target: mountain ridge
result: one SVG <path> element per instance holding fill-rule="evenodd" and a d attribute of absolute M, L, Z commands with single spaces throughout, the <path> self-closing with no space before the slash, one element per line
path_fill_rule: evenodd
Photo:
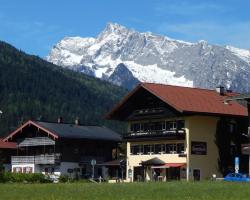
<path fill-rule="evenodd" d="M 129 72 L 130 76 L 127 80 L 133 80 L 137 79 L 141 82 L 151 82 L 183 86 L 207 88 L 214 88 L 219 85 L 223 85 L 227 88 L 240 92 L 246 92 L 250 91 L 250 84 L 246 83 L 250 76 L 250 51 L 230 46 L 225 46 L 213 45 L 203 40 L 193 43 L 172 39 L 166 36 L 145 32 L 142 33 L 115 23 L 108 23 L 104 30 L 95 38 L 67 37 L 62 40 L 55 45 L 47 57 L 48 61 L 69 69 L 82 72 L 111 82 L 132 89 L 134 85 L 121 82 L 116 82 L 110 78 L 119 64 L 124 64 Z M 246 82 L 241 84 L 240 79 Z M 119 77 L 123 76 L 120 73 Z"/>

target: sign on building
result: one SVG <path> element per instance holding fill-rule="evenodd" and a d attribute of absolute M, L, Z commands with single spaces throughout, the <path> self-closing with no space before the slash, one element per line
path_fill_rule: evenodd
<path fill-rule="evenodd" d="M 191 154 L 198 155 L 206 155 L 207 153 L 207 143 L 205 142 L 192 141 L 191 144 Z"/>
<path fill-rule="evenodd" d="M 239 173 L 239 157 L 235 157 L 235 173 Z"/>

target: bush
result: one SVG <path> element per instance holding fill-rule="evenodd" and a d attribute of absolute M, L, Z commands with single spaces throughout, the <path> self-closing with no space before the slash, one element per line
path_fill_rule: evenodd
<path fill-rule="evenodd" d="M 59 180 L 60 184 L 61 183 L 69 182 L 70 180 L 69 176 L 67 175 L 60 175 Z"/>
<path fill-rule="evenodd" d="M 28 174 L 22 173 L 14 173 L 6 172 L 1 175 L 3 176 L 0 176 L 0 182 L 4 183 L 8 182 L 19 183 L 45 183 L 52 182 L 46 178 L 45 175 L 44 175 L 40 173 L 32 173 Z"/>

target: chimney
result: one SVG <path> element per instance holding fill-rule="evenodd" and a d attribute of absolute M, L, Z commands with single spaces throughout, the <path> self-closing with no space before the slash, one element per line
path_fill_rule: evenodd
<path fill-rule="evenodd" d="M 225 88 L 223 86 L 219 86 L 217 87 L 216 88 L 216 92 L 223 96 L 225 93 Z"/>
<path fill-rule="evenodd" d="M 75 121 L 75 125 L 79 125 L 80 123 L 80 122 L 79 118 L 76 118 Z"/>
<path fill-rule="evenodd" d="M 63 121 L 62 117 L 59 117 L 57 121 L 58 123 L 62 123 Z"/>

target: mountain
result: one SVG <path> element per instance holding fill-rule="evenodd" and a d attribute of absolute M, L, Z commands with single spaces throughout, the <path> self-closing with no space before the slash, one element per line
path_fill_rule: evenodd
<path fill-rule="evenodd" d="M 102 80 L 91 77 L 84 74 L 65 69 L 50 63 L 38 57 L 29 55 L 16 49 L 7 43 L 0 42 L 0 109 L 3 113 L 0 117 L 0 135 L 6 134 L 27 119 L 31 119 L 49 121 L 57 121 L 58 116 L 62 117 L 64 122 L 74 122 L 77 116 L 82 124 L 95 125 L 106 125 L 116 130 L 122 128 L 123 126 L 114 122 L 107 122 L 102 118 L 127 91 L 119 87 Z"/>
<path fill-rule="evenodd" d="M 103 31 L 95 38 L 65 37 L 54 46 L 46 59 L 51 62 L 60 66 L 85 73 L 114 83 L 129 88 L 133 87 L 137 80 L 143 82 L 152 82 L 194 87 L 209 88 L 214 88 L 219 85 L 223 85 L 227 88 L 240 92 L 250 92 L 250 86 L 250 51 L 248 50 L 240 49 L 230 46 L 221 46 L 210 44 L 205 41 L 201 41 L 194 43 L 186 42 L 147 32 L 143 33 L 125 27 L 118 24 L 109 23 Z M 123 71 L 126 70 L 126 79 L 123 75 Z M 123 70 L 118 67 L 122 64 Z"/>
<path fill-rule="evenodd" d="M 129 89 L 134 87 L 136 85 L 140 83 L 140 81 L 134 77 L 132 73 L 127 67 L 127 66 L 122 63 L 118 64 L 114 71 L 107 79 L 109 81 L 117 85 L 124 86 L 124 87 Z"/>

